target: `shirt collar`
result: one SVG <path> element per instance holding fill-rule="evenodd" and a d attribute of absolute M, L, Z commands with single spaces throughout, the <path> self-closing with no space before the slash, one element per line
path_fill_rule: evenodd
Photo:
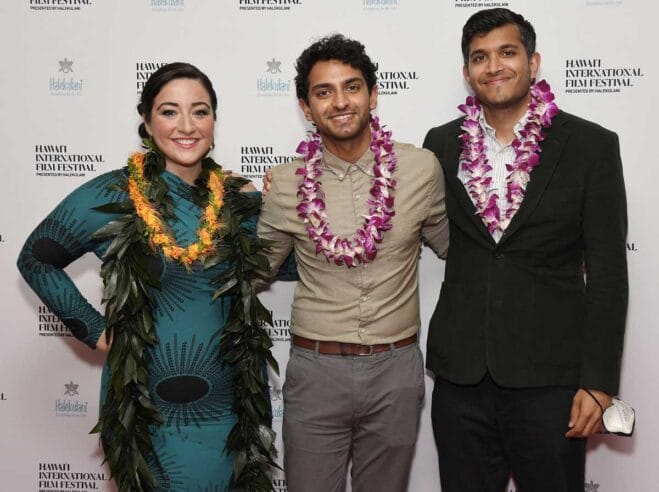
<path fill-rule="evenodd" d="M 496 138 L 496 132 L 495 128 L 490 125 L 487 121 L 483 110 L 479 117 L 479 122 L 482 129 L 492 138 L 500 142 Z M 526 124 L 528 119 L 526 112 L 515 125 L 513 129 L 514 133 L 518 139 L 522 136 L 520 133 Z"/>
<path fill-rule="evenodd" d="M 333 154 L 323 145 L 322 147 L 323 155 L 323 163 L 325 167 L 335 174 L 341 179 L 354 167 L 360 170 L 369 177 L 373 177 L 373 170 L 374 154 L 369 147 L 356 163 L 350 163 L 340 158 Z"/>

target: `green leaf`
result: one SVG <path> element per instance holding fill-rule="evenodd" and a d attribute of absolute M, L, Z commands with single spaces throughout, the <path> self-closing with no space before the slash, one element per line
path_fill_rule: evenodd
<path fill-rule="evenodd" d="M 237 453 L 234 459 L 234 476 L 237 480 L 239 478 L 247 462 L 247 456 L 246 451 L 242 450 Z"/>
<path fill-rule="evenodd" d="M 254 266 L 258 269 L 264 272 L 269 272 L 270 268 L 269 262 L 267 258 L 262 255 L 255 254 L 246 258 L 246 261 Z"/>
<path fill-rule="evenodd" d="M 238 233 L 238 238 L 240 245 L 240 247 L 242 251 L 248 259 L 252 252 L 251 249 L 251 243 L 250 239 L 246 234 L 242 233 L 240 233 L 239 235 Z"/>
<path fill-rule="evenodd" d="M 122 230 L 126 225 L 129 219 L 127 218 L 132 216 L 124 216 L 124 217 L 109 222 L 105 225 L 100 228 L 95 232 L 91 235 L 92 239 L 102 239 L 115 236 L 120 234 Z"/>
<path fill-rule="evenodd" d="M 121 310 L 123 307 L 130 293 L 131 277 L 129 269 L 124 270 L 126 271 L 119 272 L 119 276 L 117 280 L 116 297 L 117 310 Z"/>
<path fill-rule="evenodd" d="M 237 285 L 238 282 L 236 278 L 232 279 L 226 283 L 220 288 L 214 292 L 212 296 L 212 300 L 216 300 L 218 297 L 222 297 L 223 296 L 227 293 L 234 287 Z"/>
<path fill-rule="evenodd" d="M 116 236 L 110 244 L 105 252 L 105 256 L 109 257 L 116 254 L 130 239 L 125 234 L 121 234 Z"/>
<path fill-rule="evenodd" d="M 219 255 L 215 254 L 216 255 L 211 255 L 205 258 L 203 264 L 205 269 L 209 269 L 223 262 L 224 260 Z"/>
<path fill-rule="evenodd" d="M 126 408 L 120 418 L 122 424 L 125 429 L 129 429 L 132 427 L 135 414 L 135 406 L 133 402 L 129 401 L 126 406 Z"/>
<path fill-rule="evenodd" d="M 134 211 L 134 206 L 131 200 L 127 200 L 122 202 L 114 202 L 95 207 L 92 209 L 94 210 L 106 213 L 110 213 L 114 214 L 121 213 L 128 213 Z"/>

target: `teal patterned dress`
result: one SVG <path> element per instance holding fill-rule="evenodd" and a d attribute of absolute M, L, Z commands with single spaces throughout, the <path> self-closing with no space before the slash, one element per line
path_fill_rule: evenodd
<path fill-rule="evenodd" d="M 161 289 L 152 292 L 156 307 L 154 313 L 159 343 L 151 352 L 150 378 L 151 394 L 166 423 L 154 429 L 152 439 L 161 466 L 152 463 L 152 470 L 158 481 L 158 491 L 197 491 L 220 492 L 227 490 L 234 461 L 224 451 L 225 441 L 237 418 L 232 411 L 232 392 L 231 369 L 219 359 L 219 342 L 222 329 L 229 312 L 229 300 L 210 301 L 214 289 L 209 282 L 221 272 L 222 264 L 206 271 L 196 263 L 189 273 L 181 264 L 166 261 L 161 257 L 147 266 L 161 279 Z M 62 268 L 89 252 L 101 258 L 109 243 L 92 240 L 89 235 L 117 216 L 92 210 L 95 206 L 127 199 L 124 193 L 107 189 L 118 179 L 115 173 L 107 173 L 96 178 L 75 190 L 54 209 L 29 237 L 20 254 L 18 266 L 25 279 L 49 309 L 57 315 L 76 337 L 93 348 L 105 325 L 103 315 L 87 302 Z M 167 171 L 162 174 L 175 206 L 176 221 L 170 224 L 179 244 L 185 245 L 194 240 L 202 211 L 192 200 L 192 187 Z M 108 379 L 107 366 L 103 374 L 101 401 Z M 246 226 L 254 228 L 255 216 Z"/>

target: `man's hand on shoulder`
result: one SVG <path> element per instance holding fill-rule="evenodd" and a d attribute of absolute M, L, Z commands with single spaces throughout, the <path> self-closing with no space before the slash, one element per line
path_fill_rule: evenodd
<path fill-rule="evenodd" d="M 263 186 L 262 193 L 264 197 L 269 193 L 272 187 L 272 171 L 268 169 L 263 177 Z"/>
<path fill-rule="evenodd" d="M 579 389 L 574 396 L 568 426 L 571 429 L 564 435 L 569 438 L 582 438 L 587 437 L 601 430 L 602 428 L 602 416 L 603 410 L 609 407 L 612 403 L 612 397 L 602 391 Z"/>

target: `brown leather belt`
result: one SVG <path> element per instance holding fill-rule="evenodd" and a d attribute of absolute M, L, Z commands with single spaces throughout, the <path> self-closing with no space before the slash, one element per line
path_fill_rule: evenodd
<path fill-rule="evenodd" d="M 385 343 L 372 345 L 365 345 L 354 343 L 348 343 L 332 341 L 318 341 L 295 335 L 292 338 L 292 343 L 297 346 L 311 350 L 316 350 L 317 343 L 319 353 L 329 355 L 341 355 L 346 356 L 350 355 L 365 356 L 386 351 L 391 349 L 391 344 L 395 348 L 401 348 L 417 342 L 417 334 L 413 335 L 390 344 Z"/>

